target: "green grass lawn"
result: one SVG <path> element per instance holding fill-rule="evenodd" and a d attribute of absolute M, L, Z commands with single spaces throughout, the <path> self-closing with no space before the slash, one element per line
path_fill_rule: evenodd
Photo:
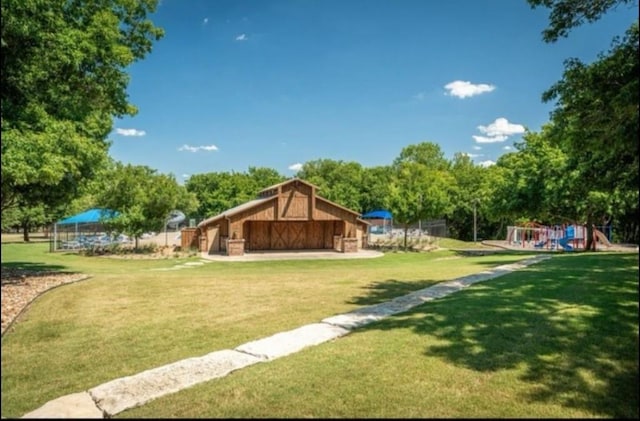
<path fill-rule="evenodd" d="M 360 329 L 347 336 L 268 363 L 258 364 L 122 413 L 118 417 L 558 417 L 638 417 L 638 254 L 564 254 L 513 274 L 492 280 Z M 451 251 L 424 253 L 390 253 L 378 259 L 212 263 L 178 271 L 157 271 L 191 259 L 123 260 L 49 253 L 47 244 L 2 244 L 2 265 L 87 273 L 91 279 L 61 287 L 42 295 L 2 340 L 2 417 L 18 417 L 59 396 L 86 390 L 113 379 L 183 359 L 234 346 L 388 299 L 446 280 L 522 259 L 525 255 L 505 253 L 465 258 Z"/>

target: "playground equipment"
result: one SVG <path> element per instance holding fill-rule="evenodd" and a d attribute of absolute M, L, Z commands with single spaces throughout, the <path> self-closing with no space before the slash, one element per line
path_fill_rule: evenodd
<path fill-rule="evenodd" d="M 542 225 L 535 222 L 528 222 L 519 226 L 509 226 L 507 233 L 507 242 L 512 246 L 520 246 L 524 248 L 535 248 L 539 249 L 572 251 L 577 248 L 584 248 L 586 245 L 587 228 L 583 225 L 573 224 L 567 224 L 551 226 Z M 607 247 L 611 247 L 611 243 L 603 232 L 594 227 L 594 239 Z"/>
<path fill-rule="evenodd" d="M 182 211 L 178 210 L 172 210 L 169 215 L 165 223 L 165 246 L 169 245 L 168 244 L 168 228 L 177 229 L 180 223 L 184 221 L 186 217 Z"/>

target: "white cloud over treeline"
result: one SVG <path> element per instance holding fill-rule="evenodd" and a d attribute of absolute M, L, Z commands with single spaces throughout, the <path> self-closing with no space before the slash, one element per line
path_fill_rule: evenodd
<path fill-rule="evenodd" d="M 486 126 L 480 125 L 476 128 L 484 135 L 472 135 L 473 139 L 478 143 L 490 143 L 503 142 L 511 136 L 515 134 L 521 134 L 525 132 L 525 126 L 518 124 L 510 123 L 506 118 L 500 117 L 493 122 Z"/>

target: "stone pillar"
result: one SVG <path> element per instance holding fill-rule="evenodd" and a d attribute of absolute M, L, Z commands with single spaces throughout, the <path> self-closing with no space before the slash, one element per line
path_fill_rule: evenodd
<path fill-rule="evenodd" d="M 333 249 L 336 251 L 342 251 L 342 236 L 340 235 L 334 235 L 333 240 Z"/>
<path fill-rule="evenodd" d="M 358 249 L 357 238 L 353 237 L 348 237 L 350 238 L 343 238 L 342 241 L 343 246 L 341 250 L 345 253 L 353 253 L 358 251 Z"/>
<path fill-rule="evenodd" d="M 227 248 L 226 246 L 228 256 L 243 256 L 245 248 L 244 247 L 245 239 L 228 239 L 227 242 Z"/>

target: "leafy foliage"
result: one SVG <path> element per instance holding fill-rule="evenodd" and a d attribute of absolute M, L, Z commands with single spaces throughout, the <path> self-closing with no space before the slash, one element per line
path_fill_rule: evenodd
<path fill-rule="evenodd" d="M 555 42 L 561 37 L 567 37 L 571 29 L 581 25 L 585 22 L 594 22 L 598 20 L 610 9 L 620 5 L 633 3 L 634 0 L 531 0 L 527 0 L 532 8 L 541 7 L 545 7 L 551 9 L 549 17 L 550 25 L 543 32 L 543 39 L 547 42 Z"/>
<path fill-rule="evenodd" d="M 394 221 L 404 225 L 404 249 L 407 245 L 407 232 L 410 225 L 422 219 L 436 219 L 452 210 L 451 194 L 454 189 L 454 180 L 448 171 L 449 163 L 444 157 L 438 145 L 430 142 L 407 146 L 394 161 L 387 205 L 388 209 L 393 213 Z"/>
<path fill-rule="evenodd" d="M 361 195 L 360 186 L 362 185 L 363 169 L 360 163 L 354 162 L 345 162 L 340 160 L 320 159 L 319 160 L 307 161 L 297 175 L 301 178 L 319 187 L 319 195 L 331 201 L 351 209 L 362 210 L 361 203 Z"/>
<path fill-rule="evenodd" d="M 146 166 L 135 166 L 128 164 L 116 163 L 108 175 L 108 180 L 98 198 L 99 203 L 105 207 L 120 212 L 120 215 L 109 222 L 110 228 L 117 232 L 122 232 L 136 239 L 136 243 L 143 233 L 151 231 L 159 231 L 163 230 L 170 212 L 177 208 L 183 208 L 187 212 L 192 211 L 197 205 L 196 197 L 178 184 L 172 175 L 160 174 Z"/>
<path fill-rule="evenodd" d="M 261 190 L 269 186 L 282 182 L 285 178 L 273 169 L 258 167 L 249 167 L 248 173 L 226 172 L 214 172 L 194 175 L 190 177 L 185 186 L 187 191 L 198 197 L 199 205 L 195 213 L 200 218 L 216 215 L 228 209 L 239 205 L 247 201 L 254 199 Z"/>
<path fill-rule="evenodd" d="M 2 212 L 14 206 L 31 206 L 64 204 L 77 196 L 84 183 L 94 177 L 107 158 L 109 143 L 106 139 L 111 130 L 113 116 L 135 115 L 136 110 L 127 100 L 126 88 L 129 80 L 125 67 L 151 52 L 152 42 L 161 38 L 163 32 L 146 17 L 155 10 L 157 0 L 102 0 L 98 1 L 80 0 L 61 1 L 49 0 L 9 0 L 2 2 L 2 69 L 1 76 L 2 138 Z"/>

